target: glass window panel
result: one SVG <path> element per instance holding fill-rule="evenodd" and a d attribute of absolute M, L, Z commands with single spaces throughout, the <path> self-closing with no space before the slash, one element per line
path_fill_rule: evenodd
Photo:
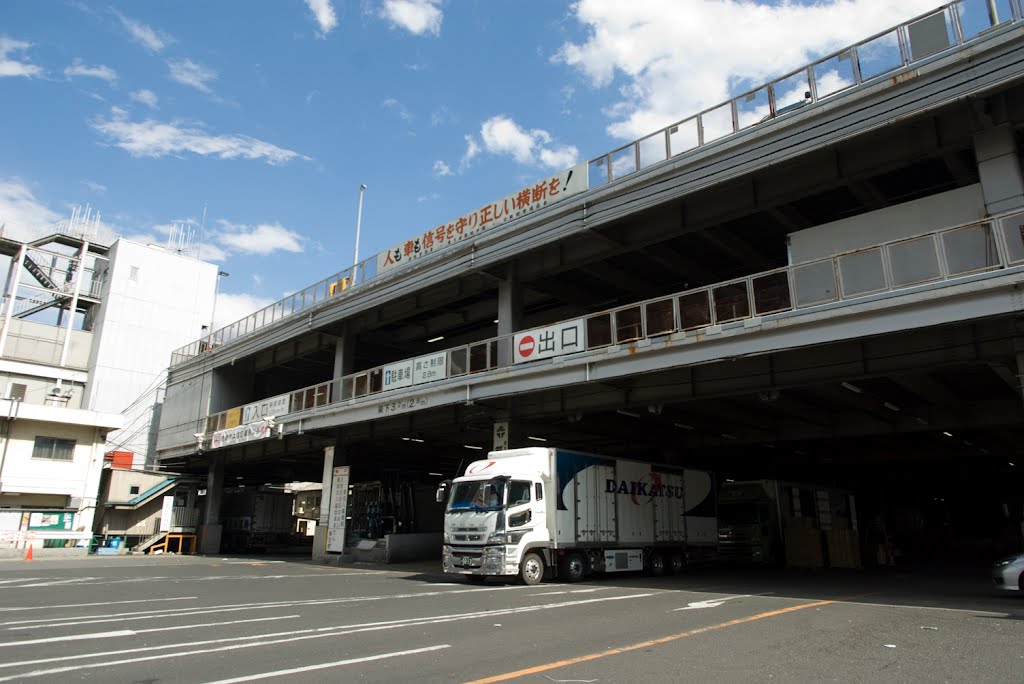
<path fill-rule="evenodd" d="M 909 38 L 912 60 L 918 60 L 946 49 L 955 43 L 951 27 L 948 24 L 946 12 L 944 10 L 930 16 L 922 18 L 907 25 L 907 33 Z"/>
<path fill-rule="evenodd" d="M 834 301 L 837 299 L 837 292 L 833 261 L 829 260 L 814 262 L 794 267 L 794 295 L 797 308 Z"/>
<path fill-rule="evenodd" d="M 486 342 L 469 346 L 469 372 L 472 373 L 484 371 L 488 369 L 487 348 Z"/>
<path fill-rule="evenodd" d="M 355 376 L 355 397 L 361 397 L 366 395 L 368 390 L 368 376 L 365 373 Z"/>
<path fill-rule="evenodd" d="M 667 142 L 666 131 L 659 131 L 658 133 L 644 138 L 637 143 L 640 157 L 640 168 L 645 168 L 651 165 L 664 160 L 667 158 Z"/>
<path fill-rule="evenodd" d="M 611 176 L 613 180 L 617 179 L 635 172 L 637 170 L 636 163 L 636 147 L 632 144 L 615 152 L 610 155 L 612 167 Z"/>
<path fill-rule="evenodd" d="M 738 125 L 740 130 L 770 118 L 770 108 L 768 92 L 767 86 L 736 99 Z"/>
<path fill-rule="evenodd" d="M 607 313 L 592 316 L 587 319 L 587 348 L 590 349 L 610 345 L 612 341 L 611 330 L 611 315 Z"/>
<path fill-rule="evenodd" d="M 467 349 L 464 347 L 449 351 L 449 371 L 450 375 L 455 376 L 464 374 L 468 372 L 467 353 Z"/>
<path fill-rule="evenodd" d="M 1012 10 L 1010 6 L 1010 0 L 996 0 L 990 6 L 990 0 L 962 0 L 954 7 L 959 15 L 961 30 L 965 40 L 970 39 L 998 24 L 1012 20 Z M 994 4 L 995 16 L 991 16 L 989 8 Z"/>
<path fill-rule="evenodd" d="M 999 266 L 1000 262 L 994 238 L 989 225 L 976 225 L 949 231 L 942 234 L 947 270 L 951 276 L 990 269 Z"/>
<path fill-rule="evenodd" d="M 716 323 L 722 323 L 749 317 L 750 313 L 746 281 L 719 286 L 712 289 L 715 306 Z"/>
<path fill-rule="evenodd" d="M 732 114 L 732 103 L 725 103 L 700 115 L 703 131 L 703 141 L 705 144 L 734 133 Z"/>
<path fill-rule="evenodd" d="M 609 182 L 609 170 L 608 157 L 604 156 L 589 162 L 589 187 L 593 188 Z"/>
<path fill-rule="evenodd" d="M 936 280 L 941 277 L 935 240 L 933 236 L 929 235 L 888 245 L 892 282 L 895 287 L 906 286 L 911 284 Z"/>
<path fill-rule="evenodd" d="M 382 382 L 383 376 L 382 369 L 379 368 L 369 371 L 369 392 L 372 393 L 380 392 L 382 388 Z"/>
<path fill-rule="evenodd" d="M 707 289 L 678 296 L 678 300 L 680 316 L 680 329 L 685 330 L 709 326 L 712 321 L 709 294 Z"/>
<path fill-rule="evenodd" d="M 699 143 L 698 134 L 698 119 L 694 117 L 668 128 L 669 148 L 670 155 L 677 155 L 697 147 Z"/>
<path fill-rule="evenodd" d="M 871 40 L 857 46 L 857 57 L 862 80 L 867 80 L 901 66 L 903 62 L 899 47 L 897 34 L 895 30 Z"/>
<path fill-rule="evenodd" d="M 498 344 L 497 340 L 493 340 L 488 343 L 488 368 L 492 369 L 497 367 L 498 349 Z"/>
<path fill-rule="evenodd" d="M 819 99 L 823 98 L 852 86 L 856 84 L 853 66 L 852 53 L 849 49 L 838 55 L 813 65 L 816 92 Z"/>
<path fill-rule="evenodd" d="M 673 299 L 667 299 L 654 302 L 645 305 L 645 310 L 647 331 L 647 335 L 650 336 L 673 332 L 675 328 L 674 320 L 673 303 Z"/>
<path fill-rule="evenodd" d="M 806 69 L 779 80 L 771 84 L 774 94 L 776 115 L 780 115 L 801 107 L 810 102 L 810 88 Z"/>
<path fill-rule="evenodd" d="M 344 400 L 349 400 L 353 398 L 354 394 L 354 378 L 350 376 L 342 378 L 341 389 L 341 398 Z"/>
<path fill-rule="evenodd" d="M 887 286 L 882 261 L 882 253 L 880 248 L 876 248 L 843 256 L 838 258 L 843 297 L 850 297 L 885 290 Z"/>
<path fill-rule="evenodd" d="M 791 309 L 791 304 L 788 277 L 788 271 L 778 272 L 755 278 L 752 281 L 756 312 L 758 315 Z"/>
<path fill-rule="evenodd" d="M 314 388 L 309 388 L 304 391 L 303 401 L 306 409 L 312 408 L 316 405 L 315 401 L 316 397 Z"/>
<path fill-rule="evenodd" d="M 642 318 L 640 306 L 636 306 L 614 312 L 615 319 L 616 333 L 615 339 L 617 343 L 643 338 Z"/>
<path fill-rule="evenodd" d="M 1024 216 L 1014 216 L 1002 220 L 1002 228 L 1008 252 L 1008 259 L 1011 264 L 1024 261 Z"/>
<path fill-rule="evenodd" d="M 314 406 L 322 406 L 329 403 L 329 383 L 325 383 L 314 388 L 315 402 Z"/>

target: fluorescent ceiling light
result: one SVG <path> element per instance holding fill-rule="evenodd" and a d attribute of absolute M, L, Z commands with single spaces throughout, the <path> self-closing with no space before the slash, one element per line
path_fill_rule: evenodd
<path fill-rule="evenodd" d="M 622 409 L 618 409 L 616 412 L 620 414 L 636 418 L 639 418 L 640 416 L 638 413 Z"/>
<path fill-rule="evenodd" d="M 424 440 L 419 438 L 405 437 L 400 438 L 404 441 L 409 441 L 413 442 L 422 443 L 424 442 Z"/>
<path fill-rule="evenodd" d="M 943 433 L 942 434 L 948 437 L 953 437 L 953 434 L 947 431 L 943 431 Z"/>
<path fill-rule="evenodd" d="M 464 445 L 463 444 L 464 448 L 475 450 L 483 450 L 483 447 L 472 445 Z"/>
<path fill-rule="evenodd" d="M 695 430 L 694 426 L 687 424 L 678 422 L 674 422 L 673 425 L 681 429 L 690 430 Z"/>
<path fill-rule="evenodd" d="M 434 476 L 443 477 L 443 473 L 431 472 L 430 473 L 429 471 L 428 476 Z"/>
<path fill-rule="evenodd" d="M 841 382 L 841 386 L 851 391 L 859 394 L 863 392 L 862 389 L 850 383 L 846 382 Z"/>
<path fill-rule="evenodd" d="M 889 402 L 884 402 L 884 406 L 889 409 L 896 412 L 900 411 L 900 407 L 896 405 Z"/>
<path fill-rule="evenodd" d="M 540 442 L 544 442 L 548 441 L 547 439 L 539 437 L 532 436 L 528 436 L 527 439 Z"/>
<path fill-rule="evenodd" d="M 443 334 L 442 336 L 438 336 L 427 340 L 428 343 L 432 343 L 440 341 L 444 339 L 444 338 Z"/>

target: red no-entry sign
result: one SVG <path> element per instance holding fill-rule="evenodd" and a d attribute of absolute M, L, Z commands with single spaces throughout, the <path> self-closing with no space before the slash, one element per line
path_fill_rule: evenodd
<path fill-rule="evenodd" d="M 528 334 L 521 339 L 518 346 L 518 350 L 521 357 L 529 357 L 533 352 L 536 345 L 534 338 Z"/>

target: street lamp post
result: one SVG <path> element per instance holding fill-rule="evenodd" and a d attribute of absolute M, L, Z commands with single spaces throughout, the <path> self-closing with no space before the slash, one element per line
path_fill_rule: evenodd
<path fill-rule="evenodd" d="M 359 246 L 363 197 L 364 192 L 367 188 L 367 184 L 360 184 L 360 189 L 357 216 L 354 259 L 352 277 L 353 285 L 357 283 L 357 271 L 359 260 Z"/>
<path fill-rule="evenodd" d="M 211 314 L 211 320 L 209 328 L 208 347 L 207 351 L 210 352 L 212 351 L 214 328 L 214 323 L 216 306 L 219 287 L 220 278 L 229 276 L 229 273 L 222 270 L 218 270 L 217 277 L 215 283 L 215 289 L 212 309 Z"/>

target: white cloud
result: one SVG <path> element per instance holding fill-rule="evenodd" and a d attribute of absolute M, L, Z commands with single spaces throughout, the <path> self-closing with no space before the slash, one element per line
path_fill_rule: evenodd
<path fill-rule="evenodd" d="M 282 226 L 278 223 L 251 226 L 232 224 L 223 220 L 219 222 L 224 230 L 216 236 L 217 241 L 230 251 L 264 256 L 279 251 L 302 253 L 304 238 L 297 233 Z"/>
<path fill-rule="evenodd" d="M 24 76 L 30 78 L 43 76 L 43 71 L 41 67 L 9 57 L 12 53 L 25 51 L 33 45 L 29 42 L 17 40 L 4 36 L 0 36 L 0 77 Z"/>
<path fill-rule="evenodd" d="M 459 168 L 460 172 L 468 168 L 472 161 L 480 152 L 480 147 L 474 136 L 470 135 L 466 135 L 465 140 L 467 144 L 466 150 L 460 162 Z"/>
<path fill-rule="evenodd" d="M 155 93 L 147 89 L 141 89 L 130 94 L 131 99 L 144 105 L 152 109 L 156 109 L 158 106 L 158 98 Z"/>
<path fill-rule="evenodd" d="M 439 0 L 385 0 L 381 10 L 382 16 L 386 19 L 395 27 L 402 28 L 416 35 L 421 35 L 429 33 L 439 37 L 444 14 L 437 6 Z"/>
<path fill-rule="evenodd" d="M 730 92 L 730 85 L 750 80 L 757 85 L 812 61 L 815 57 L 844 47 L 934 7 L 934 0 L 903 0 L 891 4 L 872 0 L 835 0 L 810 4 L 788 2 L 767 4 L 741 0 L 652 0 L 636 3 L 578 0 L 571 10 L 579 22 L 589 29 L 589 37 L 581 43 L 565 42 L 554 59 L 577 69 L 595 87 L 615 86 L 621 98 L 605 111 L 611 120 L 607 132 L 618 138 L 635 139 L 722 102 L 738 92 Z"/>
<path fill-rule="evenodd" d="M 186 127 L 178 123 L 166 123 L 149 119 L 139 122 L 129 121 L 125 111 L 113 107 L 108 119 L 99 118 L 92 122 L 93 128 L 110 139 L 114 145 L 125 150 L 134 157 L 159 157 L 190 152 L 198 155 L 224 159 L 262 159 L 271 164 L 281 164 L 296 158 L 308 160 L 309 158 L 296 152 L 245 135 L 212 135 L 198 127 Z"/>
<path fill-rule="evenodd" d="M 319 27 L 318 37 L 324 38 L 329 32 L 335 28 L 338 22 L 335 12 L 330 0 L 305 0 L 307 6 L 313 14 L 314 17 Z"/>
<path fill-rule="evenodd" d="M 86 186 L 88 189 L 97 194 L 102 194 L 107 191 L 107 187 L 97 182 L 90 180 L 83 180 L 82 184 Z"/>
<path fill-rule="evenodd" d="M 17 178 L 0 179 L 0 224 L 4 225 L 3 234 L 14 239 L 24 240 L 34 238 L 48 226 L 59 221 L 64 217 L 52 210 L 35 197 L 29 186 Z"/>
<path fill-rule="evenodd" d="M 117 73 L 110 67 L 103 65 L 90 66 L 83 63 L 80 58 L 75 58 L 70 66 L 66 67 L 63 74 L 69 79 L 78 76 L 102 79 L 110 83 L 115 82 L 118 78 Z"/>
<path fill-rule="evenodd" d="M 418 203 L 422 203 L 435 201 L 440 199 L 440 193 L 429 193 L 431 194 L 424 195 L 417 197 L 416 202 Z"/>
<path fill-rule="evenodd" d="M 480 133 L 483 149 L 492 154 L 510 156 L 518 163 L 526 165 L 539 165 L 549 168 L 564 168 L 575 164 L 578 157 L 578 150 L 573 146 L 553 144 L 551 135 L 546 131 L 540 129 L 526 130 L 509 117 L 498 115 L 489 119 L 482 124 Z M 475 141 L 467 137 L 470 147 L 465 158 L 471 159 L 479 150 L 475 150 L 471 157 L 470 152 Z"/>
<path fill-rule="evenodd" d="M 168 45 L 175 42 L 173 37 L 161 31 L 157 31 L 146 25 L 126 17 L 115 10 L 112 10 L 128 31 L 133 41 L 141 45 L 152 53 L 157 53 L 161 51 Z"/>
<path fill-rule="evenodd" d="M 186 58 L 181 60 L 167 62 L 172 80 L 200 91 L 206 94 L 213 94 L 207 83 L 217 78 L 216 72 Z"/>
<path fill-rule="evenodd" d="M 414 117 L 405 107 L 401 102 L 393 98 L 389 98 L 384 100 L 381 104 L 382 107 L 396 110 L 400 118 L 407 123 L 412 123 Z"/>
<path fill-rule="evenodd" d="M 244 318 L 253 313 L 273 304 L 276 300 L 244 293 L 234 294 L 222 290 L 218 292 L 214 317 L 214 329 L 218 330 Z M 228 287 L 230 283 L 230 278 L 222 280 L 222 287 Z"/>
<path fill-rule="evenodd" d="M 433 166 L 433 172 L 435 176 L 440 177 L 450 176 L 454 174 L 448 164 L 441 160 L 436 160 Z"/>

